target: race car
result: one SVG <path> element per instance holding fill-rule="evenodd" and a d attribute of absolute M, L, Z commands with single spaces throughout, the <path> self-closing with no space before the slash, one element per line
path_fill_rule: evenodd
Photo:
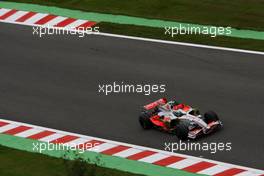
<path fill-rule="evenodd" d="M 222 127 L 222 123 L 219 119 L 217 114 L 215 112 L 211 111 L 206 112 L 202 117 L 198 109 L 192 108 L 191 106 L 181 103 L 176 102 L 178 101 L 169 101 L 168 102 L 166 98 L 162 98 L 158 100 L 144 106 L 143 107 L 139 117 L 139 122 L 143 129 L 147 129 L 156 128 L 160 130 L 174 134 L 181 140 L 185 140 L 189 138 L 194 139 L 202 135 L 208 134 Z"/>

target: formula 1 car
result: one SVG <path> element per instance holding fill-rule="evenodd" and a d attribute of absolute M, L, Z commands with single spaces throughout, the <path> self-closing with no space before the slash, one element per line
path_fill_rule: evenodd
<path fill-rule="evenodd" d="M 181 140 L 185 140 L 189 138 L 194 139 L 202 135 L 208 134 L 222 127 L 222 123 L 219 119 L 217 114 L 211 110 L 207 112 L 202 116 L 198 110 L 187 105 L 173 101 L 168 101 L 165 97 L 154 102 L 144 106 L 139 117 L 139 122 L 143 129 L 150 129 L 154 127 L 166 132 L 174 134 Z"/>

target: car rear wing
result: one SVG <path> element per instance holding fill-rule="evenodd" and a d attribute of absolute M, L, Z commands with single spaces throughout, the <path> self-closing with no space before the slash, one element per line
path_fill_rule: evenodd
<path fill-rule="evenodd" d="M 145 111 L 146 110 L 150 110 L 158 106 L 159 105 L 163 105 L 167 103 L 167 99 L 166 98 L 162 98 L 160 99 L 155 101 L 151 103 L 144 106 Z"/>

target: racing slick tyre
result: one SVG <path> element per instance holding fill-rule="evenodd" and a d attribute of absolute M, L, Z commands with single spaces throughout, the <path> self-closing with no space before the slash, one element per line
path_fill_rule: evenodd
<path fill-rule="evenodd" d="M 143 129 L 149 129 L 153 127 L 153 125 L 151 121 L 150 120 L 151 114 L 147 112 L 142 112 L 140 116 L 139 115 L 139 119 L 140 125 L 141 125 Z"/>
<path fill-rule="evenodd" d="M 218 116 L 215 112 L 211 111 L 209 111 L 205 113 L 203 119 L 208 125 L 210 122 L 217 121 L 219 120 Z"/>
<path fill-rule="evenodd" d="M 188 137 L 189 130 L 188 125 L 189 127 L 189 121 L 187 120 L 180 120 L 176 126 L 175 131 L 176 136 L 181 140 L 186 140 Z"/>

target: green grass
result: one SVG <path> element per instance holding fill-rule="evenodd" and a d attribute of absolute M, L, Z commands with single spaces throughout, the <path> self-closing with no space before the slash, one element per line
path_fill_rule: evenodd
<path fill-rule="evenodd" d="M 62 159 L 55 158 L 40 154 L 27 152 L 4 147 L 0 145 L 0 175 L 3 176 L 81 176 L 77 174 L 72 174 L 72 172 L 69 172 L 69 164 L 72 165 L 74 164 L 74 161 L 66 161 Z M 141 175 L 132 174 L 112 169 L 109 169 L 89 164 L 85 165 L 88 170 L 84 176 L 139 176 Z"/>
<path fill-rule="evenodd" d="M 167 35 L 164 35 L 165 29 L 146 27 L 130 25 L 124 25 L 109 23 L 99 23 L 98 25 L 100 28 L 100 32 L 112 33 L 117 34 L 133 36 L 137 36 L 141 37 L 158 39 L 176 41 L 183 42 L 200 44 L 216 46 L 245 49 L 249 50 L 264 51 L 264 41 L 262 40 L 256 40 L 246 39 L 234 38 L 230 37 L 218 36 L 214 38 L 211 37 L 206 35 L 178 35 L 173 38 Z"/>
<path fill-rule="evenodd" d="M 157 0 L 43 0 L 5 0 L 10 1 L 30 3 L 55 6 L 72 9 L 78 9 L 86 11 L 99 12 L 104 13 L 119 14 L 149 18 L 163 19 L 168 20 L 183 22 L 221 26 L 230 26 L 236 28 L 240 28 L 256 30 L 264 30 L 264 0 L 198 0 Z"/>

